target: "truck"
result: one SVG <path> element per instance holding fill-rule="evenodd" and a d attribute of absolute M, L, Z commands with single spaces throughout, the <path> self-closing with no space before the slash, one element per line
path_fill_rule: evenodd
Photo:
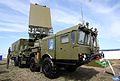
<path fill-rule="evenodd" d="M 37 70 L 43 72 L 45 76 L 49 78 L 53 78 L 57 77 L 59 72 L 60 68 L 64 68 L 66 70 L 70 72 L 74 72 L 76 69 L 78 67 L 85 64 L 90 62 L 92 60 L 97 57 L 101 58 L 101 54 L 99 52 L 99 45 L 97 39 L 98 32 L 96 28 L 93 31 L 93 29 L 89 27 L 89 23 L 84 24 L 82 23 L 79 24 L 68 28 L 58 32 L 55 34 L 54 35 L 52 31 L 51 21 L 50 10 L 48 7 L 39 5 L 37 4 L 30 4 L 30 8 L 29 25 L 29 39 L 20 39 L 14 43 L 12 44 L 11 57 L 12 59 L 13 57 L 15 66 L 23 67 L 23 65 L 25 65 L 29 66 L 31 71 L 33 72 Z"/>
<path fill-rule="evenodd" d="M 22 67 L 24 65 L 29 66 L 29 62 L 30 58 L 29 60 L 30 55 L 29 57 L 30 54 L 29 54 L 31 50 L 30 48 L 34 46 L 34 41 L 29 39 L 24 39 L 22 38 L 18 40 L 12 44 L 12 50 L 10 56 L 11 54 L 11 59 L 15 60 L 14 61 L 14 65 L 17 66 Z"/>

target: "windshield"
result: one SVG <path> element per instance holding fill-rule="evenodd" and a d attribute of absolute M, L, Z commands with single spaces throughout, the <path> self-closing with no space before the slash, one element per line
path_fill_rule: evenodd
<path fill-rule="evenodd" d="M 79 36 L 78 43 L 83 44 L 84 44 L 85 32 L 81 31 L 79 31 Z"/>
<path fill-rule="evenodd" d="M 96 47 L 97 45 L 97 37 L 95 35 L 89 36 L 92 34 L 88 33 L 90 34 L 83 32 L 85 31 L 79 31 L 78 34 L 79 34 L 78 38 L 79 36 L 78 41 L 79 44 L 91 45 Z"/>
<path fill-rule="evenodd" d="M 86 35 L 88 36 L 87 40 L 88 39 L 87 41 L 87 45 L 90 45 L 90 34 Z"/>

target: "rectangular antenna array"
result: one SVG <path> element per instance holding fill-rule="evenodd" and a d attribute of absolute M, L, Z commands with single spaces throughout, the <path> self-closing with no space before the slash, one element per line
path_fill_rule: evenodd
<path fill-rule="evenodd" d="M 29 35 L 29 38 L 36 39 L 40 39 L 38 38 L 42 39 L 42 38 L 47 36 L 51 33 L 53 33 L 49 31 L 52 30 L 51 24 L 51 20 L 50 9 L 45 6 L 43 6 L 36 4 L 30 4 L 30 8 L 29 23 L 29 27 L 28 31 Z"/>

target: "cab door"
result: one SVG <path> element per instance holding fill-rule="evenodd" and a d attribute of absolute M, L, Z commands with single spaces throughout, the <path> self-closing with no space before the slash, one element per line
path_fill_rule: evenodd
<path fill-rule="evenodd" d="M 77 44 L 76 46 L 77 41 L 76 36 L 77 38 L 77 32 L 75 31 L 71 31 L 70 40 L 71 40 L 70 45 L 71 49 L 70 47 L 71 53 L 70 51 L 71 56 L 70 54 L 71 58 L 71 60 L 75 60 L 78 59 L 78 48 L 79 48 Z"/>
<path fill-rule="evenodd" d="M 71 47 L 70 42 L 70 33 L 65 33 L 67 34 L 60 35 L 56 37 L 56 59 L 63 59 L 67 60 L 71 58 L 71 52 L 70 47 L 71 49 L 70 45 Z"/>

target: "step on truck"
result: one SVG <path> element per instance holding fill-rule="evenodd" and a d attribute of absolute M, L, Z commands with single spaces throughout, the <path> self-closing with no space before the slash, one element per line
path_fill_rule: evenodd
<path fill-rule="evenodd" d="M 96 28 L 93 31 L 93 29 L 89 27 L 89 23 L 83 24 L 79 24 L 61 31 L 60 31 L 55 34 L 53 34 L 51 25 L 51 21 L 50 10 L 48 7 L 39 5 L 37 4 L 30 4 L 30 8 L 29 25 L 29 39 L 21 39 L 17 42 L 13 43 L 12 48 L 11 54 L 11 58 L 14 58 L 14 64 L 20 66 L 18 67 L 23 67 L 21 66 L 25 65 L 29 66 L 31 71 L 41 70 L 45 75 L 46 76 L 50 78 L 54 78 L 57 77 L 59 72 L 60 68 L 63 68 L 68 71 L 73 72 L 77 69 L 76 68 L 87 63 L 88 63 L 92 60 L 97 57 L 101 57 L 101 55 L 99 53 L 99 45 L 97 41 L 97 38 L 98 32 Z"/>

